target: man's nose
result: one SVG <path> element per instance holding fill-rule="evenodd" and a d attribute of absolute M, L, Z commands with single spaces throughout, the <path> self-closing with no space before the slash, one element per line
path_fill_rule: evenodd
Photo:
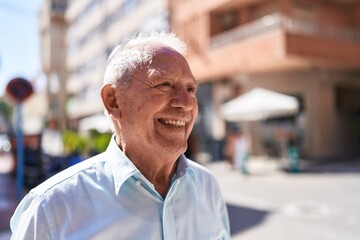
<path fill-rule="evenodd" d="M 193 107 L 194 104 L 193 104 L 195 100 L 194 99 L 195 97 L 190 94 L 185 88 L 181 88 L 174 91 L 174 95 L 171 102 L 171 106 L 177 108 L 181 108 L 185 111 L 190 111 Z"/>

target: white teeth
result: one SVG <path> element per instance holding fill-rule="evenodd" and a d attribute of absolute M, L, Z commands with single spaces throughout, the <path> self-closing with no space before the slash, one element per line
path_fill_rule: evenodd
<path fill-rule="evenodd" d="M 181 127 L 185 126 L 185 122 L 184 121 L 176 120 L 162 120 L 163 123 L 168 125 L 172 125 L 177 127 Z"/>

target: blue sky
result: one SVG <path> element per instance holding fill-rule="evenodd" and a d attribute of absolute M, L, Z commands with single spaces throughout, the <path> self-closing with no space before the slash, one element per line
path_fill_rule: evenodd
<path fill-rule="evenodd" d="M 38 11 L 43 1 L 44 0 L 0 0 L 0 95 L 3 95 L 7 82 L 15 77 L 23 77 L 30 80 L 40 74 L 40 51 L 38 31 Z"/>

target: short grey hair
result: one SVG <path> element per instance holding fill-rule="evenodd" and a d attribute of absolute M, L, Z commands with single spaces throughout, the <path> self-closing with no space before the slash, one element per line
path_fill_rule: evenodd
<path fill-rule="evenodd" d="M 110 84 L 114 87 L 120 86 L 126 88 L 135 73 L 136 69 L 144 64 L 150 63 L 154 54 L 151 48 L 152 44 L 160 44 L 169 47 L 183 55 L 186 53 L 186 47 L 184 43 L 172 33 L 160 32 L 152 32 L 148 34 L 138 34 L 128 39 L 122 43 L 116 46 L 109 56 L 107 61 L 103 84 Z"/>

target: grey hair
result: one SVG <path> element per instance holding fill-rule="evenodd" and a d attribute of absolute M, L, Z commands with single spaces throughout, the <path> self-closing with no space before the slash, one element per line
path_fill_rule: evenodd
<path fill-rule="evenodd" d="M 138 34 L 130 38 L 121 44 L 117 45 L 108 57 L 103 83 L 106 84 L 110 84 L 115 87 L 116 86 L 127 87 L 135 72 L 138 67 L 151 62 L 154 53 L 150 46 L 154 44 L 160 44 L 169 47 L 183 55 L 186 53 L 186 47 L 184 43 L 172 33 L 160 32 L 152 32 L 148 34 Z"/>

